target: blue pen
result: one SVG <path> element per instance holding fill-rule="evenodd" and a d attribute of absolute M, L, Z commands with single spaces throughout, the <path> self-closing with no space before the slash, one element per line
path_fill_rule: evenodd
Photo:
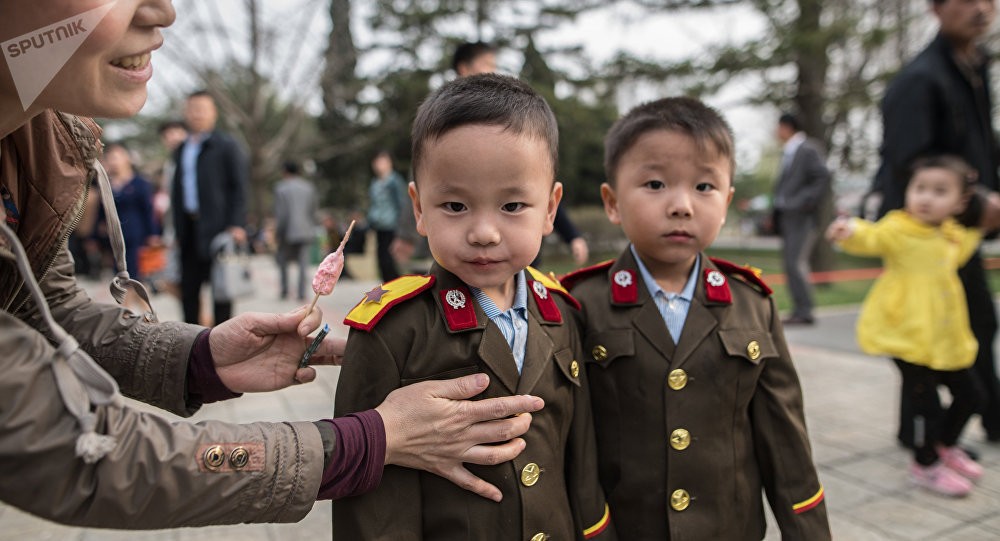
<path fill-rule="evenodd" d="M 308 366 L 310 358 L 318 349 L 320 345 L 330 331 L 330 328 L 328 324 L 324 324 L 323 328 L 319 332 L 313 341 L 307 348 L 303 355 L 299 364 L 299 368 L 304 368 Z"/>

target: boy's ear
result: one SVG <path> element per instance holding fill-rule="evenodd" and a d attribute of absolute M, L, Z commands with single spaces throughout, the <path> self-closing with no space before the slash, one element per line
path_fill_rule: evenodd
<path fill-rule="evenodd" d="M 600 189 L 602 199 L 606 215 L 611 223 L 618 225 L 621 223 L 620 216 L 618 210 L 617 199 L 614 190 L 609 183 L 606 182 L 601 184 Z"/>
<path fill-rule="evenodd" d="M 563 187 L 561 183 L 557 181 L 554 184 L 549 197 L 546 216 L 546 221 L 543 236 L 552 233 L 555 216 L 558 209 L 558 207 L 563 195 Z"/>
<path fill-rule="evenodd" d="M 422 236 L 426 236 L 426 232 L 422 222 L 422 209 L 419 198 L 419 196 L 414 180 L 408 183 L 408 194 L 412 202 L 413 211 L 415 219 L 417 232 Z"/>
<path fill-rule="evenodd" d="M 726 201 L 726 205 L 725 207 L 727 211 L 723 216 L 721 224 L 724 225 L 726 222 L 726 217 L 728 213 L 728 209 L 734 196 L 735 192 L 735 187 L 731 185 L 729 189 Z"/>

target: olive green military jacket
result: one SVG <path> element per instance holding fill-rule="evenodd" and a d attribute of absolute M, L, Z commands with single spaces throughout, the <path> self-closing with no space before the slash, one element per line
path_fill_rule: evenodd
<path fill-rule="evenodd" d="M 365 495 L 336 501 L 333 506 L 334 539 L 392 541 L 426 539 L 482 540 L 609 539 L 614 537 L 605 500 L 597 478 L 596 451 L 588 391 L 579 355 L 579 336 L 567 300 L 544 284 L 560 289 L 559 283 L 536 274 L 526 276 L 528 289 L 528 336 L 522 374 L 518 374 L 513 355 L 499 328 L 488 319 L 466 285 L 455 276 L 435 265 L 429 277 L 407 276 L 370 291 L 345 322 L 352 326 L 336 395 L 336 415 L 343 415 L 377 406 L 394 389 L 420 381 L 447 378 L 481 372 L 490 375 L 490 385 L 477 399 L 530 393 L 546 400 L 544 409 L 534 414 L 529 431 L 525 434 L 526 448 L 516 459 L 494 466 L 466 465 L 472 473 L 500 488 L 504 496 L 501 504 L 479 497 L 434 474 L 387 465 L 379 488 Z"/>
<path fill-rule="evenodd" d="M 803 414 L 802 393 L 769 289 L 748 271 L 704 256 L 695 292 L 679 341 L 675 346 L 656 304 L 644 284 L 631 251 L 626 249 L 618 260 L 570 274 L 563 282 L 583 305 L 580 315 L 597 435 L 601 480 L 614 513 L 617 532 L 623 539 L 720 540 L 761 540 L 766 532 L 761 490 L 765 491 L 785 540 L 822 540 L 830 538 L 823 493 L 813 462 Z"/>

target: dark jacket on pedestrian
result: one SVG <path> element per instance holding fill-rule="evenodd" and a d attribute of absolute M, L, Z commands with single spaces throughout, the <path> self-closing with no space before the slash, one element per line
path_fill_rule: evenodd
<path fill-rule="evenodd" d="M 232 137 L 220 131 L 213 131 L 202 143 L 197 162 L 198 204 L 198 215 L 195 221 L 198 257 L 204 260 L 211 260 L 210 244 L 215 235 L 231 227 L 246 227 L 246 204 L 248 184 L 248 164 L 243 151 Z M 178 164 L 172 185 L 172 205 L 178 238 L 185 238 L 185 228 L 188 222 L 185 218 L 182 156 L 184 147 L 189 143 L 185 141 L 174 153 L 174 160 Z"/>
<path fill-rule="evenodd" d="M 490 376 L 490 385 L 478 398 L 531 394 L 545 399 L 545 408 L 533 414 L 524 452 L 513 460 L 493 466 L 466 465 L 472 473 L 500 488 L 505 498 L 499 503 L 476 496 L 434 474 L 387 465 L 379 488 L 366 495 L 342 500 L 333 505 L 334 538 L 349 540 L 469 540 L 614 539 L 609 512 L 597 478 L 597 461 L 588 387 L 581 362 L 579 335 L 571 314 L 575 309 L 556 290 L 562 290 L 558 283 L 537 273 L 526 274 L 528 330 L 523 369 L 519 375 L 511 349 L 498 326 L 487 317 L 466 285 L 453 274 L 435 265 L 428 276 L 405 276 L 376 288 L 349 314 L 345 323 L 352 325 L 336 395 L 336 414 L 347 414 L 377 405 L 394 389 L 417 382 L 484 372 Z"/>
<path fill-rule="evenodd" d="M 807 137 L 798 147 L 781 170 L 775 190 L 775 208 L 783 212 L 814 212 L 830 186 L 831 176 L 825 162 L 824 153 L 819 142 Z"/>
<path fill-rule="evenodd" d="M 766 535 L 762 491 L 766 493 L 784 540 L 818 541 L 831 539 L 823 493 L 813 461 L 805 424 L 801 389 L 784 337 L 777 309 L 766 286 L 748 270 L 701 255 L 701 269 L 678 342 L 674 343 L 654 299 L 647 289 L 630 248 L 625 250 L 619 259 L 578 271 L 562 280 L 584 307 L 579 313 L 596 427 L 601 481 L 615 516 L 615 528 L 622 539 L 759 541 Z"/>
<path fill-rule="evenodd" d="M 882 192 L 884 197 L 879 215 L 903 207 L 905 193 L 914 159 L 931 154 L 953 154 L 965 158 L 979 174 L 979 182 L 992 191 L 998 190 L 997 166 L 1000 161 L 1000 153 L 990 120 L 992 113 L 989 70 L 986 61 L 975 67 L 963 67 L 955 58 L 947 39 L 940 34 L 893 79 L 882 101 L 884 132 L 881 153 L 883 162 L 876 178 L 874 190 Z M 987 58 L 988 53 L 981 51 L 983 58 Z"/>

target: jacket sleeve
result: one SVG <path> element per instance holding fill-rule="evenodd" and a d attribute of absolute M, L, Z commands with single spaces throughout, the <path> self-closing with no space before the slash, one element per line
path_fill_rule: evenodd
<path fill-rule="evenodd" d="M 771 315 L 770 331 L 778 356 L 762 359 L 764 364 L 750 408 L 754 444 L 763 487 L 782 534 L 782 539 L 788 541 L 800 540 L 819 541 L 831 539 L 823 489 L 813 462 L 805 423 L 802 394 L 798 378 L 782 332 L 778 311 L 774 305 L 773 299 L 769 299 Z"/>
<path fill-rule="evenodd" d="M 40 284 L 54 318 L 118 383 L 122 394 L 182 416 L 191 416 L 201 405 L 189 400 L 186 391 L 186 377 L 189 357 L 196 337 L 204 329 L 198 326 L 175 322 L 150 323 L 119 306 L 93 302 L 76 282 L 72 258 L 64 246 Z M 34 303 L 29 299 L 18 317 L 36 329 L 44 329 Z"/>
<path fill-rule="evenodd" d="M 885 255 L 892 247 L 891 232 L 875 223 L 858 218 L 852 218 L 851 222 L 854 229 L 851 237 L 837 243 L 847 253 L 860 256 L 880 257 Z"/>
<path fill-rule="evenodd" d="M 579 387 L 575 389 L 574 415 L 566 453 L 567 483 L 575 523 L 580 526 L 579 539 L 617 540 L 617 536 L 611 517 L 613 510 L 610 509 L 599 481 L 596 439 L 589 388 L 584 366 L 579 364 Z M 574 354 L 576 359 L 584 359 L 578 335 L 574 331 Z M 582 318 L 576 317 L 568 323 L 577 323 Z"/>
<path fill-rule="evenodd" d="M 249 180 L 248 160 L 242 149 L 234 140 L 230 139 L 228 143 L 226 155 L 227 188 L 226 192 L 228 196 L 225 207 L 229 214 L 226 223 L 227 227 L 233 226 L 246 227 L 247 195 Z"/>
<path fill-rule="evenodd" d="M 422 539 L 422 507 L 419 471 L 395 466 L 386 466 L 379 487 L 366 494 L 333 502 L 333 539 L 338 540 L 368 540 L 389 541 Z M 341 416 L 375 407 L 382 402 L 389 393 L 400 386 L 400 371 L 392 352 L 377 331 L 368 333 L 352 330 L 349 336 L 335 398 L 335 416 Z"/>
<path fill-rule="evenodd" d="M 831 176 L 830 172 L 826 165 L 823 155 L 818 148 L 813 144 L 803 145 L 802 149 L 806 154 L 806 162 L 805 167 L 806 181 L 804 184 L 803 204 L 806 209 L 813 209 L 817 208 L 824 195 L 828 190 L 830 186 Z"/>
<path fill-rule="evenodd" d="M 323 472 L 323 448 L 318 429 L 311 423 L 260 423 L 241 425 L 212 422 L 195 424 L 170 422 L 159 416 L 119 406 L 97 406 L 98 432 L 114 437 L 118 443 L 108 455 L 91 465 L 74 455 L 79 428 L 76 420 L 63 405 L 53 372 L 54 349 L 42 335 L 6 312 L 0 312 L 0 346 L 6 353 L 0 357 L 0 471 L 0 501 L 44 518 L 68 525 L 132 529 L 143 529 L 251 522 L 290 522 L 300 520 L 312 509 Z M 206 450 L 220 445 L 225 461 L 215 472 L 206 465 Z M 229 457 L 240 446 L 249 452 L 249 462 L 238 470 Z"/>

